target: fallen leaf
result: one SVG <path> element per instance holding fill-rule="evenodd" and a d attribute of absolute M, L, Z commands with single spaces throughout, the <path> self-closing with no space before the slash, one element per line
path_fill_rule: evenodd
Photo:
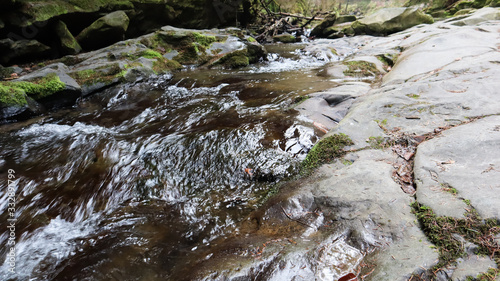
<path fill-rule="evenodd" d="M 348 273 L 350 274 L 345 275 L 339 279 L 337 280 L 340 281 L 357 281 L 357 276 L 352 273 Z"/>
<path fill-rule="evenodd" d="M 251 176 L 253 176 L 253 169 L 247 168 L 246 169 L 245 167 L 244 172 Z"/>
<path fill-rule="evenodd" d="M 325 133 L 329 133 L 327 132 L 329 131 L 327 127 L 322 124 L 317 122 L 313 122 L 313 126 L 314 126 L 320 130 L 321 131 Z"/>

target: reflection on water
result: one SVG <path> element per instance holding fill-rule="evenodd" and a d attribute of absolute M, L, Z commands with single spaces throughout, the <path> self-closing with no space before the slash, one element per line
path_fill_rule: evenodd
<path fill-rule="evenodd" d="M 317 134 L 311 126 L 294 117 L 293 100 L 298 96 L 332 87 L 331 83 L 316 75 L 312 68 L 327 63 L 328 57 L 321 58 L 292 49 L 286 56 L 271 55 L 270 62 L 238 71 L 216 70 L 184 71 L 173 76 L 156 77 L 146 82 L 109 89 L 84 100 L 74 109 L 60 111 L 36 120 L 22 128 L 18 125 L 4 125 L 0 137 L 0 171 L 4 179 L 8 168 L 16 171 L 17 218 L 16 227 L 17 274 L 7 274 L 8 263 L 3 264 L 0 275 L 3 280 L 164 280 L 188 268 L 191 262 L 205 258 L 198 255 L 216 239 L 231 234 L 231 227 L 260 205 L 275 184 L 294 175 L 300 162 L 317 139 Z M 7 182 L 1 181 L 1 222 L 7 221 Z M 9 233 L 3 227 L 0 237 L 0 244 L 6 245 Z M 0 256 L 6 256 L 7 248 L 1 247 Z"/>

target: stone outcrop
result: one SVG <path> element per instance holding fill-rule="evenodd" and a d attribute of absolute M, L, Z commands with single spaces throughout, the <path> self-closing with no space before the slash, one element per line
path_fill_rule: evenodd
<path fill-rule="evenodd" d="M 434 22 L 433 18 L 429 15 L 427 15 L 417 8 L 412 7 L 408 8 L 389 8 L 381 9 L 374 13 L 364 18 L 353 23 L 351 27 L 353 28 L 356 34 L 385 35 L 395 33 L 420 24 L 430 24 Z"/>
<path fill-rule="evenodd" d="M 32 46 L 36 44 L 50 46 L 50 52 L 41 52 L 37 49 L 24 48 L 21 52 L 19 46 L 2 44 L 4 48 L 0 53 L 0 63 L 4 66 L 22 63 L 35 59 L 52 59 L 76 52 L 68 49 L 67 41 L 68 33 L 75 37 L 79 36 L 81 47 L 86 51 L 104 47 L 121 40 L 136 37 L 153 32 L 163 26 L 170 25 L 187 28 L 206 28 L 226 26 L 236 23 L 236 15 L 239 22 L 245 24 L 251 20 L 253 16 L 251 7 L 255 4 L 248 0 L 227 3 L 223 1 L 201 0 L 190 0 L 186 1 L 172 0 L 87 0 L 83 1 L 71 0 L 56 0 L 44 1 L 20 0 L 16 1 L 4 1 L 0 18 L 0 42 L 9 39 L 15 43 Z M 110 16 L 98 20 L 107 14 L 116 15 L 116 11 L 121 11 L 118 19 L 120 23 L 112 22 L 106 23 Z M 52 44 L 65 38 L 63 44 Z M 70 44 L 70 49 L 79 49 L 74 44 Z M 66 25 L 67 32 L 61 27 L 60 22 Z M 243 6 L 243 11 L 238 14 L 234 13 Z M 103 32 L 106 25 L 108 30 Z M 101 30 L 99 35 L 96 30 Z"/>
<path fill-rule="evenodd" d="M 129 19 L 126 13 L 122 11 L 117 11 L 100 18 L 84 29 L 76 38 L 76 39 L 85 49 L 90 50 L 104 47 L 123 40 L 129 25 Z"/>
<path fill-rule="evenodd" d="M 8 68 L 4 71 L 6 76 L 20 72 L 21 78 L 0 83 L 0 122 L 7 122 L 26 119 L 52 109 L 74 104 L 77 98 L 88 95 L 120 82 L 134 82 L 156 74 L 164 74 L 181 68 L 185 65 L 193 65 L 201 67 L 234 68 L 246 66 L 265 58 L 266 52 L 264 48 L 249 37 L 243 34 L 241 30 L 232 28 L 220 30 L 196 30 L 184 29 L 167 26 L 158 31 L 138 38 L 120 42 L 108 47 L 87 53 L 66 56 L 59 60 L 49 61 L 47 65 L 24 76 L 21 69 Z"/>
<path fill-rule="evenodd" d="M 312 176 L 286 185 L 282 194 L 269 201 L 265 207 L 252 215 L 237 228 L 241 233 L 241 241 L 224 241 L 225 245 L 234 245 L 238 249 L 257 249 L 253 252 L 224 249 L 198 266 L 200 280 L 240 280 L 244 278 L 263 278 L 267 280 L 291 280 L 299 276 L 306 280 L 462 280 L 488 273 L 491 280 L 498 280 L 500 214 L 498 194 L 500 190 L 499 166 L 500 126 L 499 84 L 498 21 L 488 21 L 487 17 L 471 25 L 456 25 L 451 21 L 416 27 L 385 37 L 360 36 L 334 40 L 337 55 L 349 54 L 349 60 L 356 61 L 370 57 L 392 58 L 392 66 L 379 82 L 371 85 L 352 81 L 348 75 L 339 75 L 336 82 L 340 85 L 326 92 L 314 94 L 296 107 L 302 116 L 316 123 L 324 122 L 330 131 L 322 140 L 349 136 L 353 144 L 336 153 L 343 156 L 332 163 L 322 165 Z M 355 54 L 343 52 L 344 43 L 362 47 Z M 480 17 L 486 10 L 479 10 L 468 18 Z M 315 151 L 315 156 L 327 152 Z"/>

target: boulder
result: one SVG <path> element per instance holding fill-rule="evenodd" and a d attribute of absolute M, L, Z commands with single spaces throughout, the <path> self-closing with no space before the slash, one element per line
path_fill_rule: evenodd
<path fill-rule="evenodd" d="M 310 36 L 315 37 L 323 38 L 324 37 L 323 33 L 325 29 L 329 27 L 334 25 L 337 18 L 337 15 L 335 14 L 330 14 L 318 25 L 311 31 Z"/>
<path fill-rule="evenodd" d="M 76 38 L 83 48 L 88 50 L 95 49 L 107 46 L 119 41 L 123 40 L 129 24 L 129 19 L 126 13 L 122 11 L 116 11 L 98 19 L 80 33 Z"/>
<path fill-rule="evenodd" d="M 10 64 L 14 60 L 26 61 L 32 59 L 37 58 L 41 58 L 46 57 L 51 48 L 35 40 L 23 40 L 15 41 L 11 39 L 4 39 L 0 41 L 0 64 Z"/>
<path fill-rule="evenodd" d="M 78 53 L 82 50 L 81 46 L 79 44 L 68 29 L 65 23 L 59 20 L 56 24 L 54 29 L 57 36 L 59 40 L 59 46 L 63 55 L 74 55 Z"/>
<path fill-rule="evenodd" d="M 297 42 L 297 38 L 294 36 L 290 34 L 281 34 L 273 37 L 273 41 L 275 42 L 288 43 L 292 43 Z"/>
<path fill-rule="evenodd" d="M 387 8 L 378 10 L 377 12 L 353 23 L 352 26 L 356 34 L 383 35 L 392 34 L 423 23 L 430 24 L 434 22 L 433 18 L 429 15 L 425 14 L 419 9 L 414 7 L 408 8 Z"/>
<path fill-rule="evenodd" d="M 50 110 L 74 104 L 81 95 L 81 88 L 73 79 L 66 74 L 67 68 L 63 63 L 51 65 L 33 73 L 24 76 L 14 81 L 4 82 L 0 82 L 0 120 L 3 121 L 25 119 L 41 113 L 46 110 Z"/>

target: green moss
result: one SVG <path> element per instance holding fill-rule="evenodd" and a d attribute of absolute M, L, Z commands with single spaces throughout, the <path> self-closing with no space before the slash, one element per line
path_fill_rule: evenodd
<path fill-rule="evenodd" d="M 420 95 L 416 94 L 407 94 L 406 96 L 411 98 L 416 99 L 420 98 Z"/>
<path fill-rule="evenodd" d="M 51 95 L 64 89 L 66 85 L 62 82 L 61 82 L 59 78 L 55 73 L 51 73 L 45 77 L 33 80 L 29 82 L 25 81 L 8 82 L 4 82 L 4 86 L 7 86 L 23 90 L 27 95 L 35 99 L 40 99 Z M 19 94 L 16 95 L 19 96 Z"/>
<path fill-rule="evenodd" d="M 248 38 L 247 36 L 247 41 L 253 43 L 253 42 L 257 42 L 257 40 L 250 36 Z"/>
<path fill-rule="evenodd" d="M 489 268 L 487 272 L 480 274 L 477 277 L 472 279 L 472 280 L 483 281 L 492 281 L 497 280 L 497 277 L 500 276 L 500 269 Z"/>
<path fill-rule="evenodd" d="M 178 62 L 173 60 L 169 60 L 165 58 L 162 57 L 161 59 L 157 59 L 153 64 L 153 71 L 155 71 L 155 73 L 161 73 L 166 72 L 171 70 L 175 70 L 182 69 L 182 65 Z"/>
<path fill-rule="evenodd" d="M 3 82 L 0 82 L 0 107 L 11 106 L 22 106 L 27 104 L 25 91 L 19 88 L 10 86 Z"/>
<path fill-rule="evenodd" d="M 308 95 L 302 95 L 300 96 L 299 96 L 294 99 L 294 103 L 297 105 L 301 103 L 310 98 L 310 96 Z"/>
<path fill-rule="evenodd" d="M 500 232 L 500 222 L 495 219 L 490 219 L 482 220 L 479 216 L 472 208 L 466 213 L 466 218 L 462 219 L 447 217 L 440 217 L 436 215 L 430 207 L 415 202 L 411 205 L 413 213 L 417 216 L 422 229 L 430 241 L 437 246 L 440 255 L 438 264 L 431 270 L 434 272 L 441 268 L 453 264 L 457 259 L 466 255 L 462 243 L 453 237 L 453 235 L 458 235 L 478 246 L 478 254 L 486 255 L 498 260 L 500 257 L 500 253 L 493 237 Z"/>
<path fill-rule="evenodd" d="M 87 86 L 99 83 L 103 83 L 107 84 L 111 83 L 117 79 L 121 79 L 127 71 L 122 70 L 119 65 L 115 63 L 116 64 L 109 65 L 94 69 L 88 69 L 70 73 L 68 75 L 72 77 L 78 84 Z"/>
<path fill-rule="evenodd" d="M 352 145 L 354 144 L 348 136 L 344 134 L 336 134 L 325 138 L 319 141 L 311 150 L 308 154 L 306 158 L 302 163 L 302 173 L 308 173 L 322 164 L 331 162 L 335 159 L 345 155 L 346 151 L 344 149 L 345 146 Z"/>
<path fill-rule="evenodd" d="M 9 67 L 0 67 L 0 78 L 9 77 L 10 77 L 13 72 L 14 74 L 14 72 L 13 68 Z"/>
<path fill-rule="evenodd" d="M 383 149 L 391 146 L 387 140 L 386 139 L 386 138 L 379 136 L 377 137 L 371 136 L 367 141 L 371 148 L 378 149 Z"/>
<path fill-rule="evenodd" d="M 348 66 L 348 69 L 344 71 L 344 75 L 348 76 L 359 77 L 367 77 L 374 76 L 379 72 L 374 64 L 370 62 L 362 61 L 347 61 L 349 62 L 344 62 L 344 65 Z"/>
<path fill-rule="evenodd" d="M 159 52 L 149 49 L 147 49 L 139 54 L 138 56 L 150 59 L 163 58 L 162 54 L 159 53 Z"/>
<path fill-rule="evenodd" d="M 441 184 L 441 189 L 446 192 L 447 192 L 453 195 L 457 195 L 458 193 L 458 191 L 454 188 L 448 184 L 446 183 L 441 183 L 440 186 Z"/>
<path fill-rule="evenodd" d="M 194 42 L 195 42 L 207 48 L 209 48 L 212 43 L 216 42 L 216 37 L 214 36 L 210 36 L 201 34 L 197 32 L 193 32 L 191 33 L 194 38 Z"/>

